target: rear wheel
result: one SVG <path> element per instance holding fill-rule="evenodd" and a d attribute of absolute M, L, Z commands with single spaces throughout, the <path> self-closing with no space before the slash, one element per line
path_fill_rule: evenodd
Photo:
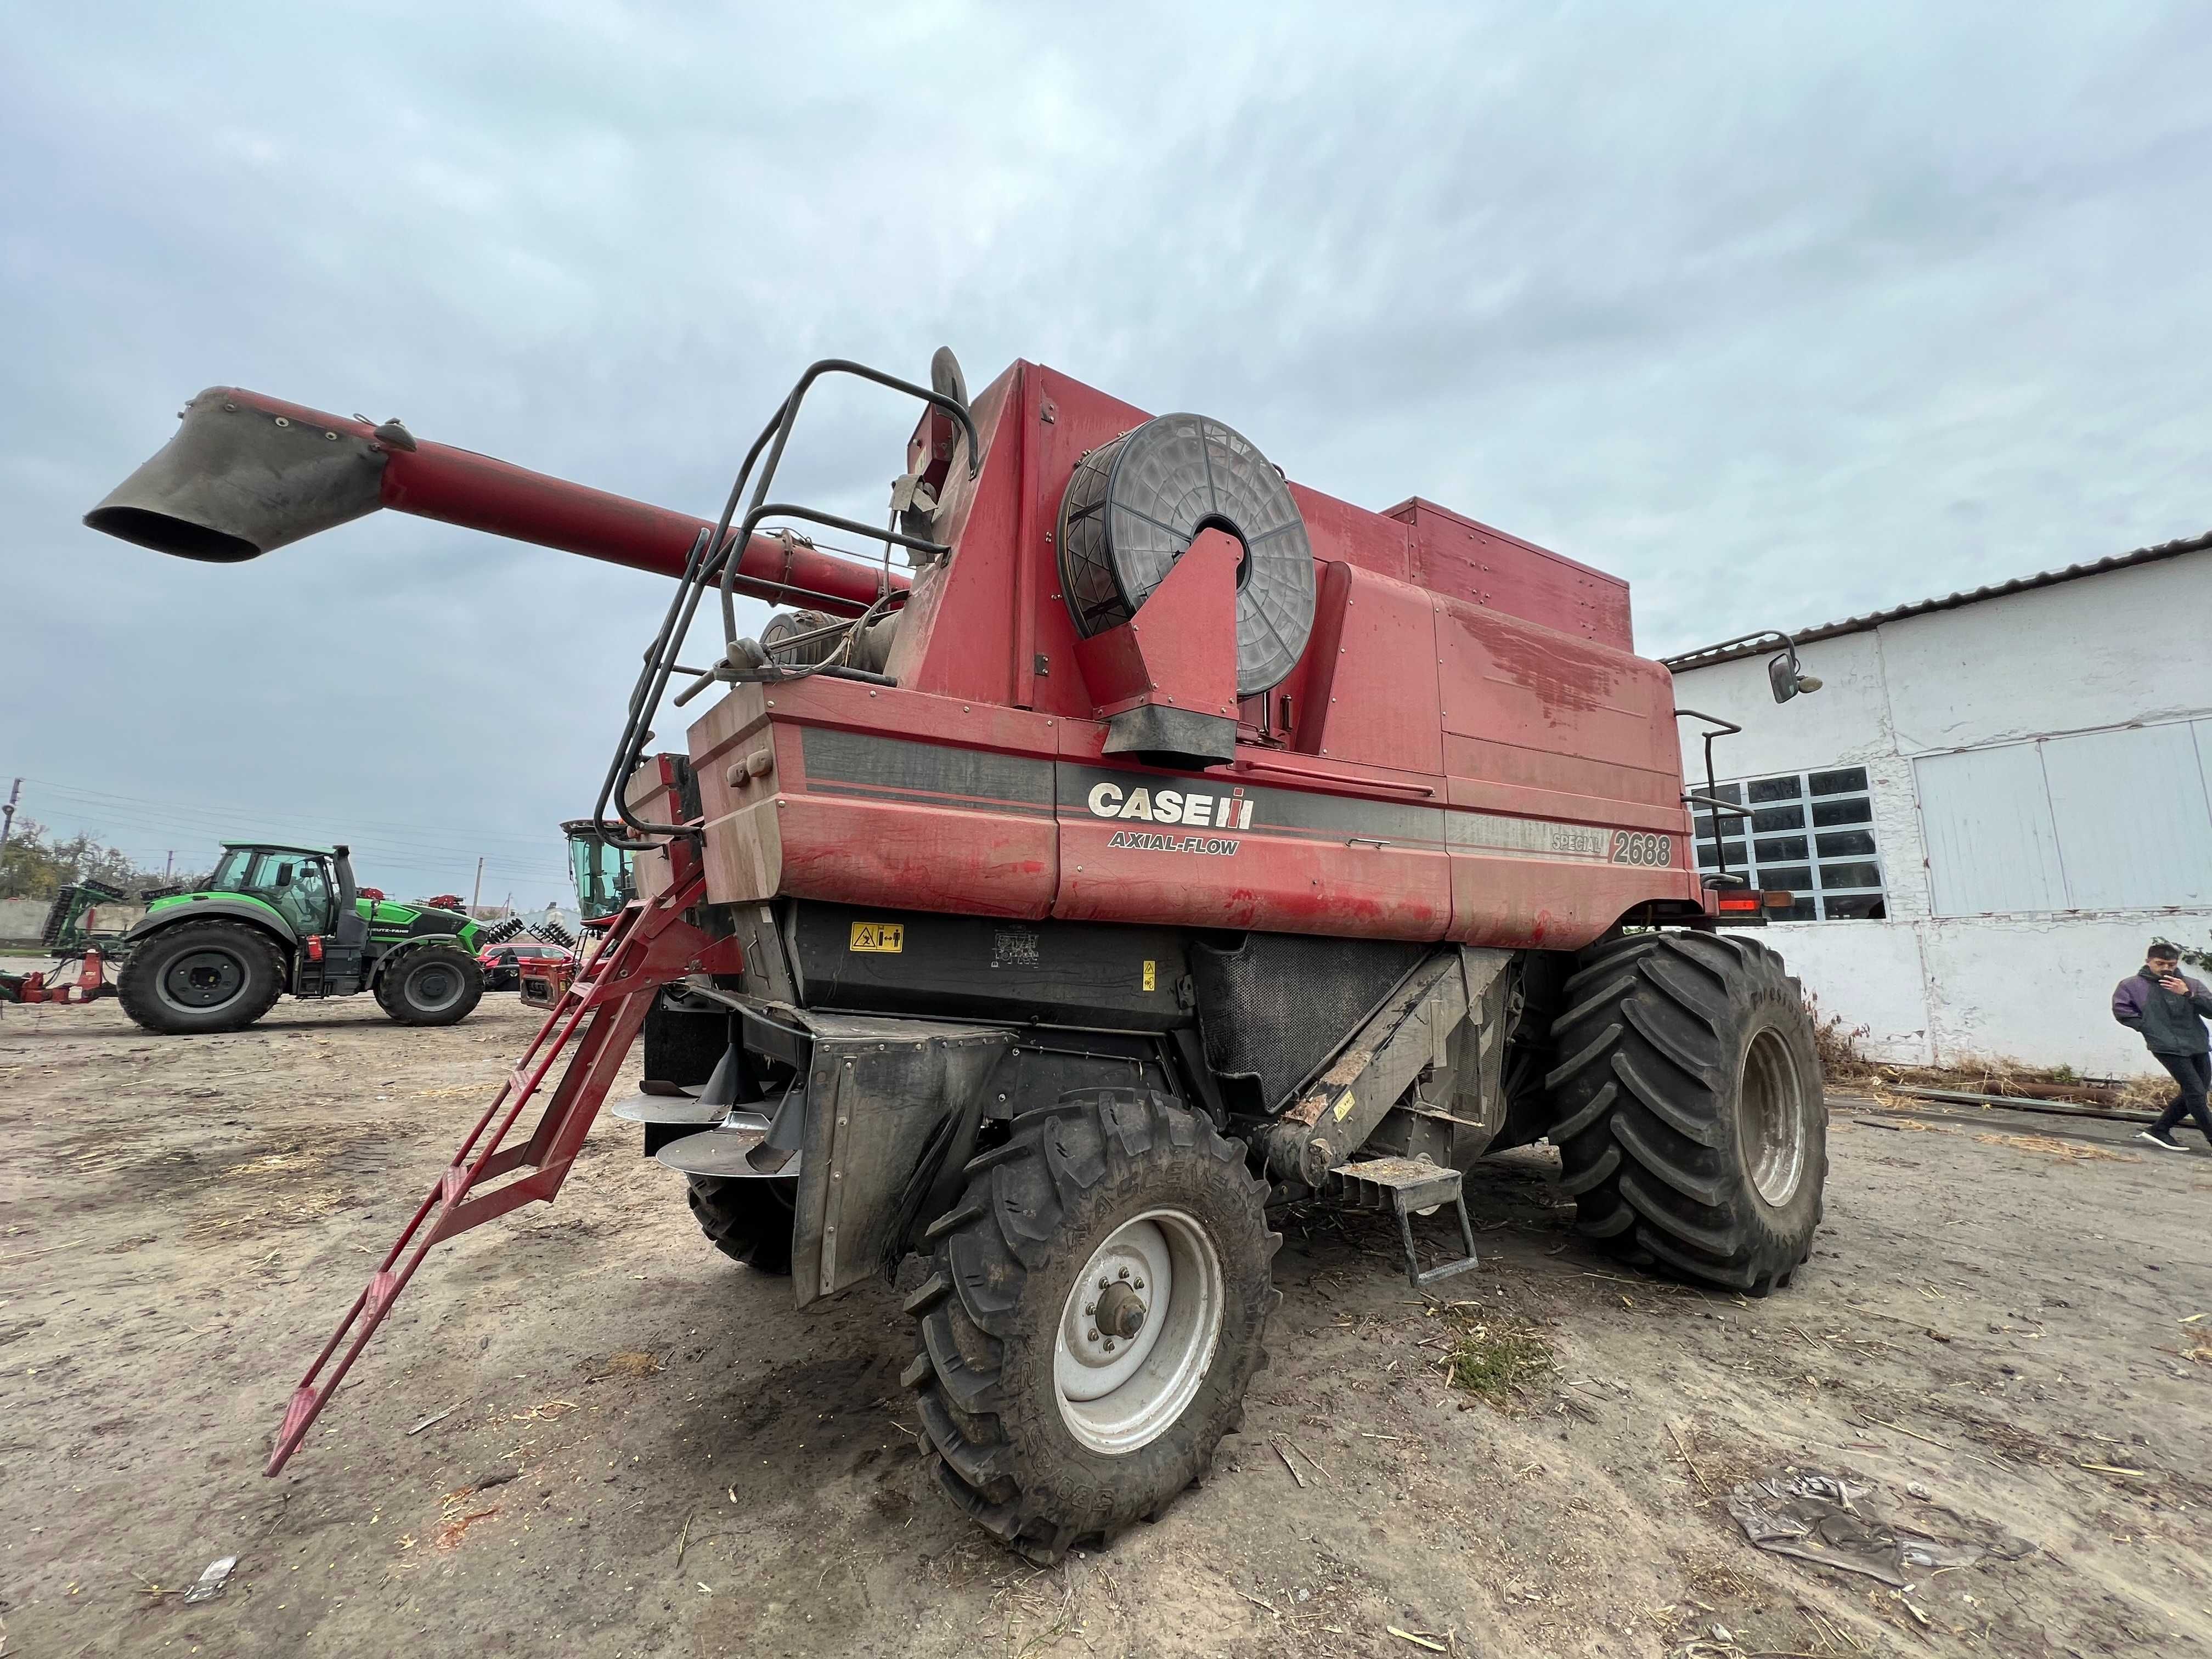
<path fill-rule="evenodd" d="M 777 1177 L 731 1179 L 691 1176 L 687 1195 L 691 1212 L 706 1236 L 723 1255 L 759 1272 L 775 1276 L 791 1275 L 793 1218 L 797 1180 Z"/>
<path fill-rule="evenodd" d="M 1243 1152 L 1202 1119 L 1152 1091 L 1098 1089 L 1073 1091 L 1053 1109 L 1018 1121 L 1007 1142 L 969 1162 L 964 1196 L 927 1230 L 931 1272 L 906 1305 L 918 1321 L 919 1352 L 907 1372 L 939 1483 L 981 1524 L 1034 1560 L 1051 1562 L 1073 1544 L 1149 1517 L 1205 1472 L 1219 1438 L 1239 1425 L 1246 1388 L 1265 1362 L 1263 1333 L 1274 1302 L 1269 1264 L 1279 1241 L 1263 1219 L 1266 1185 L 1247 1172 Z"/>
<path fill-rule="evenodd" d="M 245 922 L 211 920 L 173 924 L 135 944 L 122 970 L 117 991 L 125 1011 L 140 1027 L 167 1034 L 207 1033 L 240 1030 L 262 1018 L 283 993 L 285 977 L 283 955 L 271 936 Z"/>
<path fill-rule="evenodd" d="M 483 973 L 475 958 L 454 945 L 434 945 L 407 948 L 381 974 L 376 993 L 378 1002 L 391 1017 L 404 1025 L 440 1026 L 458 1023 L 476 1007 L 483 992 Z"/>
<path fill-rule="evenodd" d="M 1590 948 L 1567 981 L 1553 1033 L 1558 1063 L 1547 1079 L 1555 1115 L 1549 1136 L 1562 1155 L 1562 1189 L 1577 1197 L 1580 1230 L 1631 1261 L 1759 1295 L 1787 1283 L 1808 1255 L 1822 1212 L 1827 1117 L 1812 1025 L 1799 985 L 1771 949 L 1736 935 L 1660 933 L 1628 935 Z"/>

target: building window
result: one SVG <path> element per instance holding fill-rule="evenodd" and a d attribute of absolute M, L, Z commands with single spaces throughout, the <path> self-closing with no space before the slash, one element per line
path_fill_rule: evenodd
<path fill-rule="evenodd" d="M 1882 919 L 1886 915 L 1885 884 L 1874 830 L 1868 772 L 1863 767 L 1738 781 L 1717 787 L 1717 798 L 1747 808 L 1749 818 L 1699 811 L 1694 819 L 1698 864 L 1707 872 L 1725 867 L 1765 890 L 1791 890 L 1796 901 L 1790 910 L 1767 913 L 1777 920 Z"/>

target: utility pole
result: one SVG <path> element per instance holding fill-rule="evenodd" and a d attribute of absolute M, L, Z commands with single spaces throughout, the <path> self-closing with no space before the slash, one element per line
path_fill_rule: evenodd
<path fill-rule="evenodd" d="M 166 885 L 172 879 L 173 873 L 173 849 L 168 849 L 165 855 L 165 866 L 164 881 Z"/>
<path fill-rule="evenodd" d="M 472 892 L 470 907 L 470 915 L 473 916 L 480 897 L 482 879 L 485 860 L 483 857 L 480 856 L 477 864 L 474 887 Z"/>
<path fill-rule="evenodd" d="M 4 854 L 4 850 L 12 830 L 12 824 L 23 781 L 22 777 L 15 777 L 3 808 L 0 806 L 0 854 Z M 0 861 L 0 894 L 7 891 L 4 881 L 4 863 Z"/>

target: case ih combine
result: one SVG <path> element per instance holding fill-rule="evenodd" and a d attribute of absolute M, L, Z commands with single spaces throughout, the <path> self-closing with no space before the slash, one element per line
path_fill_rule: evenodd
<path fill-rule="evenodd" d="M 556 1190 L 641 1031 L 647 1092 L 622 1104 L 718 1246 L 817 1304 L 920 1256 L 908 1382 L 942 1486 L 986 1528 L 1036 1559 L 1152 1514 L 1202 1471 L 1264 1360 L 1275 1204 L 1327 1200 L 1394 1213 L 1417 1285 L 1474 1265 L 1460 1175 L 1482 1154 L 1549 1137 L 1589 1239 L 1632 1262 L 1759 1295 L 1790 1280 L 1820 1221 L 1826 1123 L 1808 1016 L 1776 954 L 1719 922 L 1759 919 L 1759 896 L 1696 873 L 1668 674 L 1632 652 L 1626 585 L 1417 500 L 1378 515 L 1287 482 L 1250 441 L 1218 420 L 1146 414 L 1042 367 L 1018 362 L 970 402 L 948 352 L 923 388 L 842 362 L 810 368 L 755 442 L 714 525 L 369 426 L 225 388 L 194 399 L 174 440 L 88 517 L 94 527 L 180 556 L 239 560 L 386 505 L 676 577 L 594 815 L 623 823 L 638 888 L 294 1393 L 269 1463 L 280 1468 L 434 1243 Z M 811 386 L 853 374 L 924 405 L 880 530 L 777 499 L 777 467 Z M 1442 1259 L 1423 1267 L 1412 1218 L 1441 1208 L 1455 1223 Z M 757 641 L 738 636 L 738 594 L 794 606 Z M 815 548 L 811 526 L 884 544 L 880 566 Z M 696 703 L 684 750 L 654 752 L 653 723 Z M 702 608 L 712 644 L 686 652 Z"/>

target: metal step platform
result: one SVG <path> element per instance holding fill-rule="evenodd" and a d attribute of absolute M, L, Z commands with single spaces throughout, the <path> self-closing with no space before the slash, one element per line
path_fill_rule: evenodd
<path fill-rule="evenodd" d="M 1409 1284 L 1418 1290 L 1474 1268 L 1479 1265 L 1471 1223 L 1464 1206 L 1461 1172 L 1455 1169 L 1408 1158 L 1385 1158 L 1345 1164 L 1331 1170 L 1341 1186 L 1337 1198 L 1345 1208 L 1395 1212 L 1399 1222 Z M 1455 1211 L 1467 1254 L 1425 1271 L 1419 1267 L 1410 1224 L 1413 1214 L 1429 1212 L 1448 1203 Z"/>

